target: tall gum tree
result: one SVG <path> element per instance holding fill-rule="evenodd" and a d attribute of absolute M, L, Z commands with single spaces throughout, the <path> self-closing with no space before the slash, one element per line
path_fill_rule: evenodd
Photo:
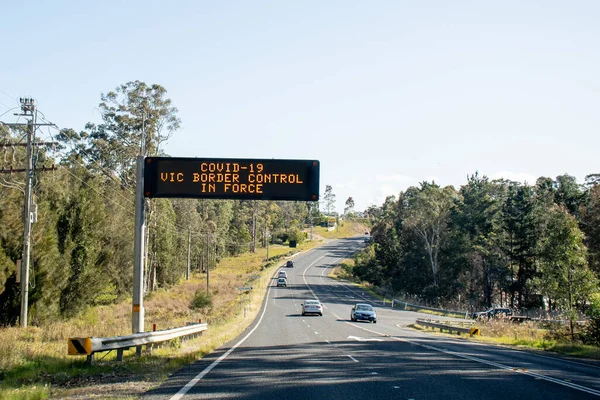
<path fill-rule="evenodd" d="M 177 115 L 178 111 L 166 95 L 166 88 L 156 84 L 149 85 L 140 81 L 132 81 L 119 86 L 115 90 L 101 95 L 101 102 L 98 107 L 103 122 L 99 124 L 87 123 L 85 131 L 77 135 L 63 133 L 57 137 L 63 142 L 75 142 L 75 150 L 90 168 L 95 168 L 101 172 L 115 174 L 124 186 L 135 186 L 135 168 L 136 158 L 140 153 L 142 131 L 145 132 L 144 155 L 161 155 L 160 146 L 179 129 L 181 122 Z"/>
<path fill-rule="evenodd" d="M 434 285 L 438 285 L 438 278 L 440 266 L 439 255 L 444 241 L 446 237 L 450 213 L 454 200 L 457 195 L 453 187 L 449 186 L 442 188 L 438 185 L 434 183 L 422 182 L 420 188 L 409 188 L 405 194 L 405 210 L 406 214 L 404 221 L 405 225 L 416 232 L 422 240 L 426 252 L 428 257 L 432 272 Z M 408 192 L 412 190 L 412 195 Z"/>

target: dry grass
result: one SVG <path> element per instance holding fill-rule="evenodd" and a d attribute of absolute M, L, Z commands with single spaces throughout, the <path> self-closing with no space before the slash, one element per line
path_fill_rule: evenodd
<path fill-rule="evenodd" d="M 336 226 L 333 230 L 329 231 L 328 228 L 322 227 L 314 227 L 313 230 L 314 234 L 321 236 L 327 239 L 350 237 L 363 234 L 370 230 L 361 224 L 351 221 L 341 221 L 340 225 Z"/>
<path fill-rule="evenodd" d="M 574 342 L 570 342 L 566 340 L 557 340 L 554 332 L 544 328 L 535 322 L 516 323 L 501 319 L 484 320 L 477 321 L 474 326 L 480 329 L 480 335 L 469 338 L 469 340 L 534 349 L 549 351 L 565 355 L 594 359 L 600 359 L 600 351 L 597 347 L 587 346 Z M 448 335 L 457 336 L 449 333 L 440 333 L 433 328 L 418 327 L 414 326 L 417 329 L 441 335 Z"/>
<path fill-rule="evenodd" d="M 343 260 L 336 266 L 332 269 L 329 275 L 331 278 L 345 280 L 353 280 L 354 278 L 352 271 L 355 265 L 354 259 L 347 258 Z"/>

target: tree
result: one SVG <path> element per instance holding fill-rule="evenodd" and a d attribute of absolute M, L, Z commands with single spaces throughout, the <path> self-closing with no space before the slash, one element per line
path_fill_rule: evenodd
<path fill-rule="evenodd" d="M 572 310 L 575 303 L 583 303 L 596 287 L 597 281 L 588 267 L 586 256 L 587 250 L 583 242 L 584 235 L 580 230 L 575 219 L 565 207 L 554 206 L 549 212 L 550 214 L 546 237 L 542 241 L 539 285 L 543 293 L 564 309 Z"/>
<path fill-rule="evenodd" d="M 586 204 L 581 209 L 581 217 L 580 221 L 581 229 L 586 233 L 585 243 L 588 249 L 589 259 L 589 266 L 600 278 L 600 184 L 594 184 L 588 191 Z"/>
<path fill-rule="evenodd" d="M 406 193 L 405 204 L 406 210 L 405 225 L 416 232 L 422 240 L 428 257 L 433 277 L 433 283 L 436 287 L 438 283 L 438 276 L 440 267 L 439 254 L 446 236 L 446 230 L 449 220 L 450 212 L 456 193 L 453 187 L 449 187 L 441 188 L 434 183 L 422 182 L 420 188 L 409 188 Z"/>
<path fill-rule="evenodd" d="M 563 205 L 573 215 L 577 216 L 579 211 L 579 207 L 583 201 L 584 197 L 581 187 L 576 181 L 575 177 L 566 174 L 556 177 L 556 181 L 554 182 L 555 192 L 555 203 L 558 205 Z"/>
<path fill-rule="evenodd" d="M 536 261 L 539 251 L 539 243 L 541 232 L 540 218 L 543 216 L 542 211 L 538 206 L 546 203 L 536 203 L 533 188 L 528 185 L 522 185 L 512 181 L 508 186 L 507 199 L 503 206 L 503 228 L 505 235 L 503 251 L 508 255 L 511 285 L 511 307 L 528 308 L 532 306 L 537 306 L 531 281 L 536 275 Z"/>
<path fill-rule="evenodd" d="M 171 137 L 180 128 L 180 120 L 177 116 L 178 109 L 173 107 L 170 99 L 166 98 L 166 91 L 162 86 L 155 84 L 149 86 L 143 82 L 135 81 L 118 86 L 115 90 L 101 96 L 102 101 L 99 106 L 103 122 L 98 125 L 87 123 L 85 131 L 78 135 L 63 130 L 57 138 L 64 143 L 75 141 L 74 153 L 79 155 L 90 167 L 97 171 L 117 175 L 124 186 L 133 186 L 135 182 L 135 168 L 136 158 L 140 153 L 142 131 L 145 131 L 144 155 L 151 155 L 160 154 L 160 145 Z"/>
<path fill-rule="evenodd" d="M 460 260 L 458 264 L 470 264 L 464 273 L 468 275 L 469 281 L 476 284 L 471 289 L 474 295 L 478 297 L 483 293 L 483 303 L 489 307 L 493 305 L 494 290 L 498 286 L 502 286 L 506 280 L 506 266 L 501 248 L 502 229 L 502 205 L 505 200 L 505 187 L 500 183 L 490 182 L 486 176 L 481 177 L 477 174 L 468 177 L 467 185 L 462 186 L 459 192 L 460 196 L 452 213 L 452 229 L 456 238 L 452 250 Z"/>
<path fill-rule="evenodd" d="M 336 209 L 335 208 L 335 197 L 336 197 L 334 193 L 331 185 L 326 185 L 326 187 L 324 197 L 325 205 L 328 217 L 332 215 L 332 210 Z"/>
<path fill-rule="evenodd" d="M 352 197 L 348 197 L 348 198 L 345 203 L 344 214 L 350 216 L 352 215 L 354 211 L 355 203 Z"/>

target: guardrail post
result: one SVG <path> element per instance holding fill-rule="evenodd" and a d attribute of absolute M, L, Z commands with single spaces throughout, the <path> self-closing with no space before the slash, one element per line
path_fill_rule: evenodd
<path fill-rule="evenodd" d="M 123 349 L 117 349 L 117 356 L 116 361 L 120 361 L 121 363 L 123 360 Z"/>
<path fill-rule="evenodd" d="M 94 353 L 87 355 L 87 362 L 89 365 L 93 365 L 94 363 Z"/>

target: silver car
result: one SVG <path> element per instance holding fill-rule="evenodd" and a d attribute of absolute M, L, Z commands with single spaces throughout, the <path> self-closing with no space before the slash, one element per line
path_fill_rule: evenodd
<path fill-rule="evenodd" d="M 277 283 L 277 287 L 287 287 L 287 279 L 283 278 L 278 278 Z"/>
<path fill-rule="evenodd" d="M 352 308 L 350 317 L 351 321 L 355 321 L 364 320 L 369 321 L 375 323 L 377 322 L 377 318 L 376 311 L 370 304 L 362 303 L 358 303 Z"/>
<path fill-rule="evenodd" d="M 308 314 L 317 314 L 320 316 L 324 315 L 323 314 L 323 307 L 320 301 L 316 300 L 306 300 L 301 304 L 302 308 L 302 316 L 304 316 Z"/>

